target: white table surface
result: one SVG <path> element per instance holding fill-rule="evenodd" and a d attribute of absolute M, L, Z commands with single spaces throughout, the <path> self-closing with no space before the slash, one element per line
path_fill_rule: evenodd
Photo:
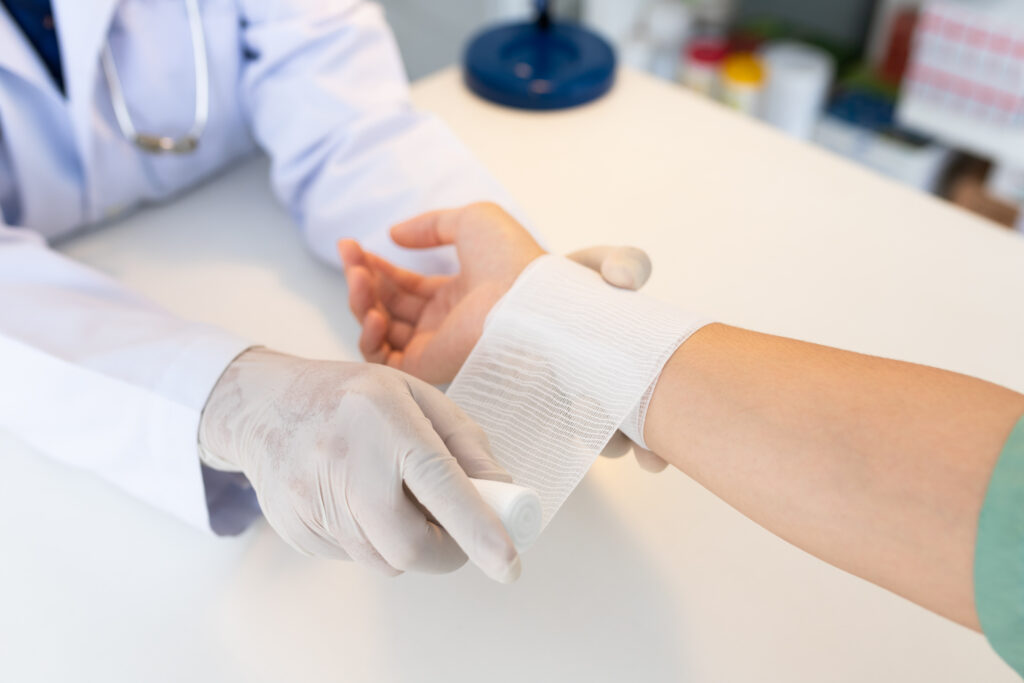
<path fill-rule="evenodd" d="M 351 565 L 308 560 L 292 552 L 263 524 L 236 541 L 209 538 L 81 473 L 49 462 L 7 437 L 0 437 L 0 681 L 445 681 L 785 681 L 1017 681 L 983 638 L 808 556 L 749 522 L 678 472 L 648 476 L 627 460 L 599 462 L 525 560 L 525 576 L 510 588 L 491 583 L 470 566 L 451 576 L 382 579 Z M 947 367 L 1024 389 L 1024 241 L 956 209 L 892 183 L 669 86 L 627 72 L 611 96 L 595 105 L 567 113 L 528 114 L 499 109 L 470 98 L 450 70 L 415 86 L 417 103 L 447 119 L 542 227 L 555 250 L 608 241 L 634 243 L 650 249 L 656 265 L 649 292 L 756 329 Z M 291 352 L 338 358 L 355 358 L 356 330 L 340 275 L 311 261 L 269 193 L 264 161 L 252 161 L 172 204 L 151 209 L 68 245 L 65 251 L 129 283 L 182 315 L 209 321 Z"/>

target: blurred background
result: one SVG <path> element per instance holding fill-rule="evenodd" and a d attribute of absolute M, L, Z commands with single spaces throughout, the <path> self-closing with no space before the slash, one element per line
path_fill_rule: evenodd
<path fill-rule="evenodd" d="M 617 49 L 620 62 L 701 94 L 922 191 L 933 193 L 1006 227 L 1024 231 L 1024 9 L 1024 0 L 553 0 L 557 18 L 582 21 L 604 35 Z M 416 79 L 460 61 L 464 46 L 475 32 L 497 21 L 530 17 L 532 0 L 381 0 L 400 44 L 410 77 Z"/>

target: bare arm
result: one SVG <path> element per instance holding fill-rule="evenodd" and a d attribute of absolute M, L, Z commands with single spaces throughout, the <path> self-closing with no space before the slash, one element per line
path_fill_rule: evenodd
<path fill-rule="evenodd" d="M 762 526 L 820 558 L 971 628 L 979 629 L 974 600 L 972 571 L 977 523 L 990 474 L 1012 427 L 1024 412 L 1024 396 L 987 382 L 941 370 L 867 356 L 714 324 L 695 334 L 677 351 L 664 370 L 648 410 L 645 437 L 651 449 Z"/>
<path fill-rule="evenodd" d="M 1024 396 L 988 383 L 946 371 L 872 357 L 713 324 L 692 335 L 666 364 L 647 412 L 644 438 L 649 447 L 759 524 L 818 557 L 970 627 L 979 629 L 973 590 L 973 564 L 978 521 L 990 475 L 1016 420 L 1024 413 Z M 497 208 L 478 206 L 423 216 L 394 228 L 391 236 L 404 246 L 420 248 L 455 243 L 464 270 L 442 283 L 400 269 L 349 244 L 347 248 L 353 310 L 364 324 L 362 347 L 390 349 L 389 362 L 415 374 L 434 372 L 433 381 L 450 381 L 478 339 L 487 312 L 529 262 L 543 252 L 520 226 Z"/>

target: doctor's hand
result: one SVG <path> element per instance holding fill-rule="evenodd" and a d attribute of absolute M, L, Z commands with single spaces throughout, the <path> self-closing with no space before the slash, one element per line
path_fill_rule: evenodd
<path fill-rule="evenodd" d="M 363 327 L 359 346 L 367 361 L 388 364 L 435 384 L 451 382 L 480 337 L 487 314 L 530 262 L 545 252 L 522 226 L 498 206 L 486 203 L 469 205 L 465 208 L 427 213 L 393 227 L 390 235 L 397 245 L 412 248 L 430 248 L 454 243 L 461 269 L 455 276 L 425 276 L 399 268 L 374 254 L 366 252 L 353 240 L 341 240 L 339 248 L 350 290 L 350 308 Z M 642 250 L 626 247 L 593 247 L 568 256 L 599 273 L 612 285 L 637 290 L 650 278 L 651 262 Z M 642 469 L 659 472 L 667 465 L 661 458 L 637 446 L 619 431 L 608 444 L 603 454 L 610 457 L 622 456 L 632 447 Z"/>
<path fill-rule="evenodd" d="M 440 391 L 418 379 L 379 365 L 306 360 L 262 349 L 250 349 L 230 365 L 211 393 L 200 424 L 200 450 L 203 461 L 214 469 L 243 472 L 252 484 L 267 520 L 282 538 L 303 553 L 327 558 L 352 559 L 391 576 L 406 571 L 438 573 L 456 570 L 469 558 L 493 579 L 504 582 L 515 580 L 521 571 L 518 555 L 498 516 L 480 497 L 469 478 L 512 481 L 506 472 L 491 458 L 485 433 Z"/>

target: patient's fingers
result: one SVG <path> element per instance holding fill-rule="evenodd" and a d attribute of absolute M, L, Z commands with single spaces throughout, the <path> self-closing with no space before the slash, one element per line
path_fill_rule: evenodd
<path fill-rule="evenodd" d="M 378 300 L 372 274 L 364 267 L 359 266 L 346 269 L 346 276 L 349 288 L 349 303 L 351 311 L 358 321 L 363 322 L 368 312 L 377 306 Z"/>
<path fill-rule="evenodd" d="M 432 371 L 437 371 L 437 360 L 433 358 L 428 366 L 424 367 L 424 354 L 426 350 L 437 346 L 435 341 L 436 333 L 431 331 L 419 331 L 407 344 L 400 349 L 393 349 L 388 364 L 400 369 L 428 382 L 435 383 L 440 383 L 445 380 L 438 380 Z"/>
<path fill-rule="evenodd" d="M 388 355 L 386 361 L 385 361 L 387 365 L 396 369 L 403 369 L 404 359 L 404 353 L 401 351 L 391 351 Z"/>
<path fill-rule="evenodd" d="M 426 299 L 401 290 L 390 278 L 373 273 L 364 266 L 352 266 L 346 272 L 349 289 L 349 305 L 355 317 L 361 322 L 371 309 L 387 310 L 391 317 L 413 324 L 417 321 L 427 303 Z"/>
<path fill-rule="evenodd" d="M 365 252 L 365 257 L 369 266 L 380 275 L 389 279 L 395 283 L 400 291 L 422 298 L 427 299 L 434 295 L 441 286 L 452 280 L 453 276 L 438 275 L 426 276 L 401 268 L 370 252 Z"/>
<path fill-rule="evenodd" d="M 414 292 L 426 280 L 423 276 L 401 269 L 374 255 L 363 251 L 354 240 L 341 240 L 338 246 L 350 291 L 350 307 L 360 322 L 369 310 L 379 303 L 396 316 L 407 321 L 415 321 L 427 301 Z"/>
<path fill-rule="evenodd" d="M 428 212 L 398 224 L 391 228 L 391 238 L 398 245 L 410 248 L 428 248 L 454 243 L 459 217 L 463 210 L 459 209 Z"/>
<path fill-rule="evenodd" d="M 363 321 L 363 328 L 359 342 L 359 350 L 368 362 L 384 363 L 391 350 L 386 338 L 388 327 L 388 322 L 384 314 L 375 309 L 370 309 Z"/>
<path fill-rule="evenodd" d="M 346 270 L 352 266 L 361 265 L 365 265 L 364 253 L 361 247 L 355 240 L 349 239 L 343 239 L 338 242 L 337 246 L 342 263 Z"/>
<path fill-rule="evenodd" d="M 393 285 L 384 286 L 382 277 L 382 285 L 379 289 L 380 299 L 383 305 L 393 318 L 413 324 L 418 320 L 428 302 L 427 299 L 405 291 L 398 288 Z"/>
<path fill-rule="evenodd" d="M 406 291 L 424 296 L 425 294 L 420 291 L 424 285 L 437 278 L 425 276 L 419 273 L 402 268 L 371 252 L 364 252 L 366 262 L 374 269 L 388 277 L 395 282 L 397 286 Z"/>
<path fill-rule="evenodd" d="M 415 330 L 414 326 L 406 322 L 398 320 L 392 320 L 387 330 L 387 341 L 393 349 L 404 349 L 409 342 L 413 335 Z"/>

